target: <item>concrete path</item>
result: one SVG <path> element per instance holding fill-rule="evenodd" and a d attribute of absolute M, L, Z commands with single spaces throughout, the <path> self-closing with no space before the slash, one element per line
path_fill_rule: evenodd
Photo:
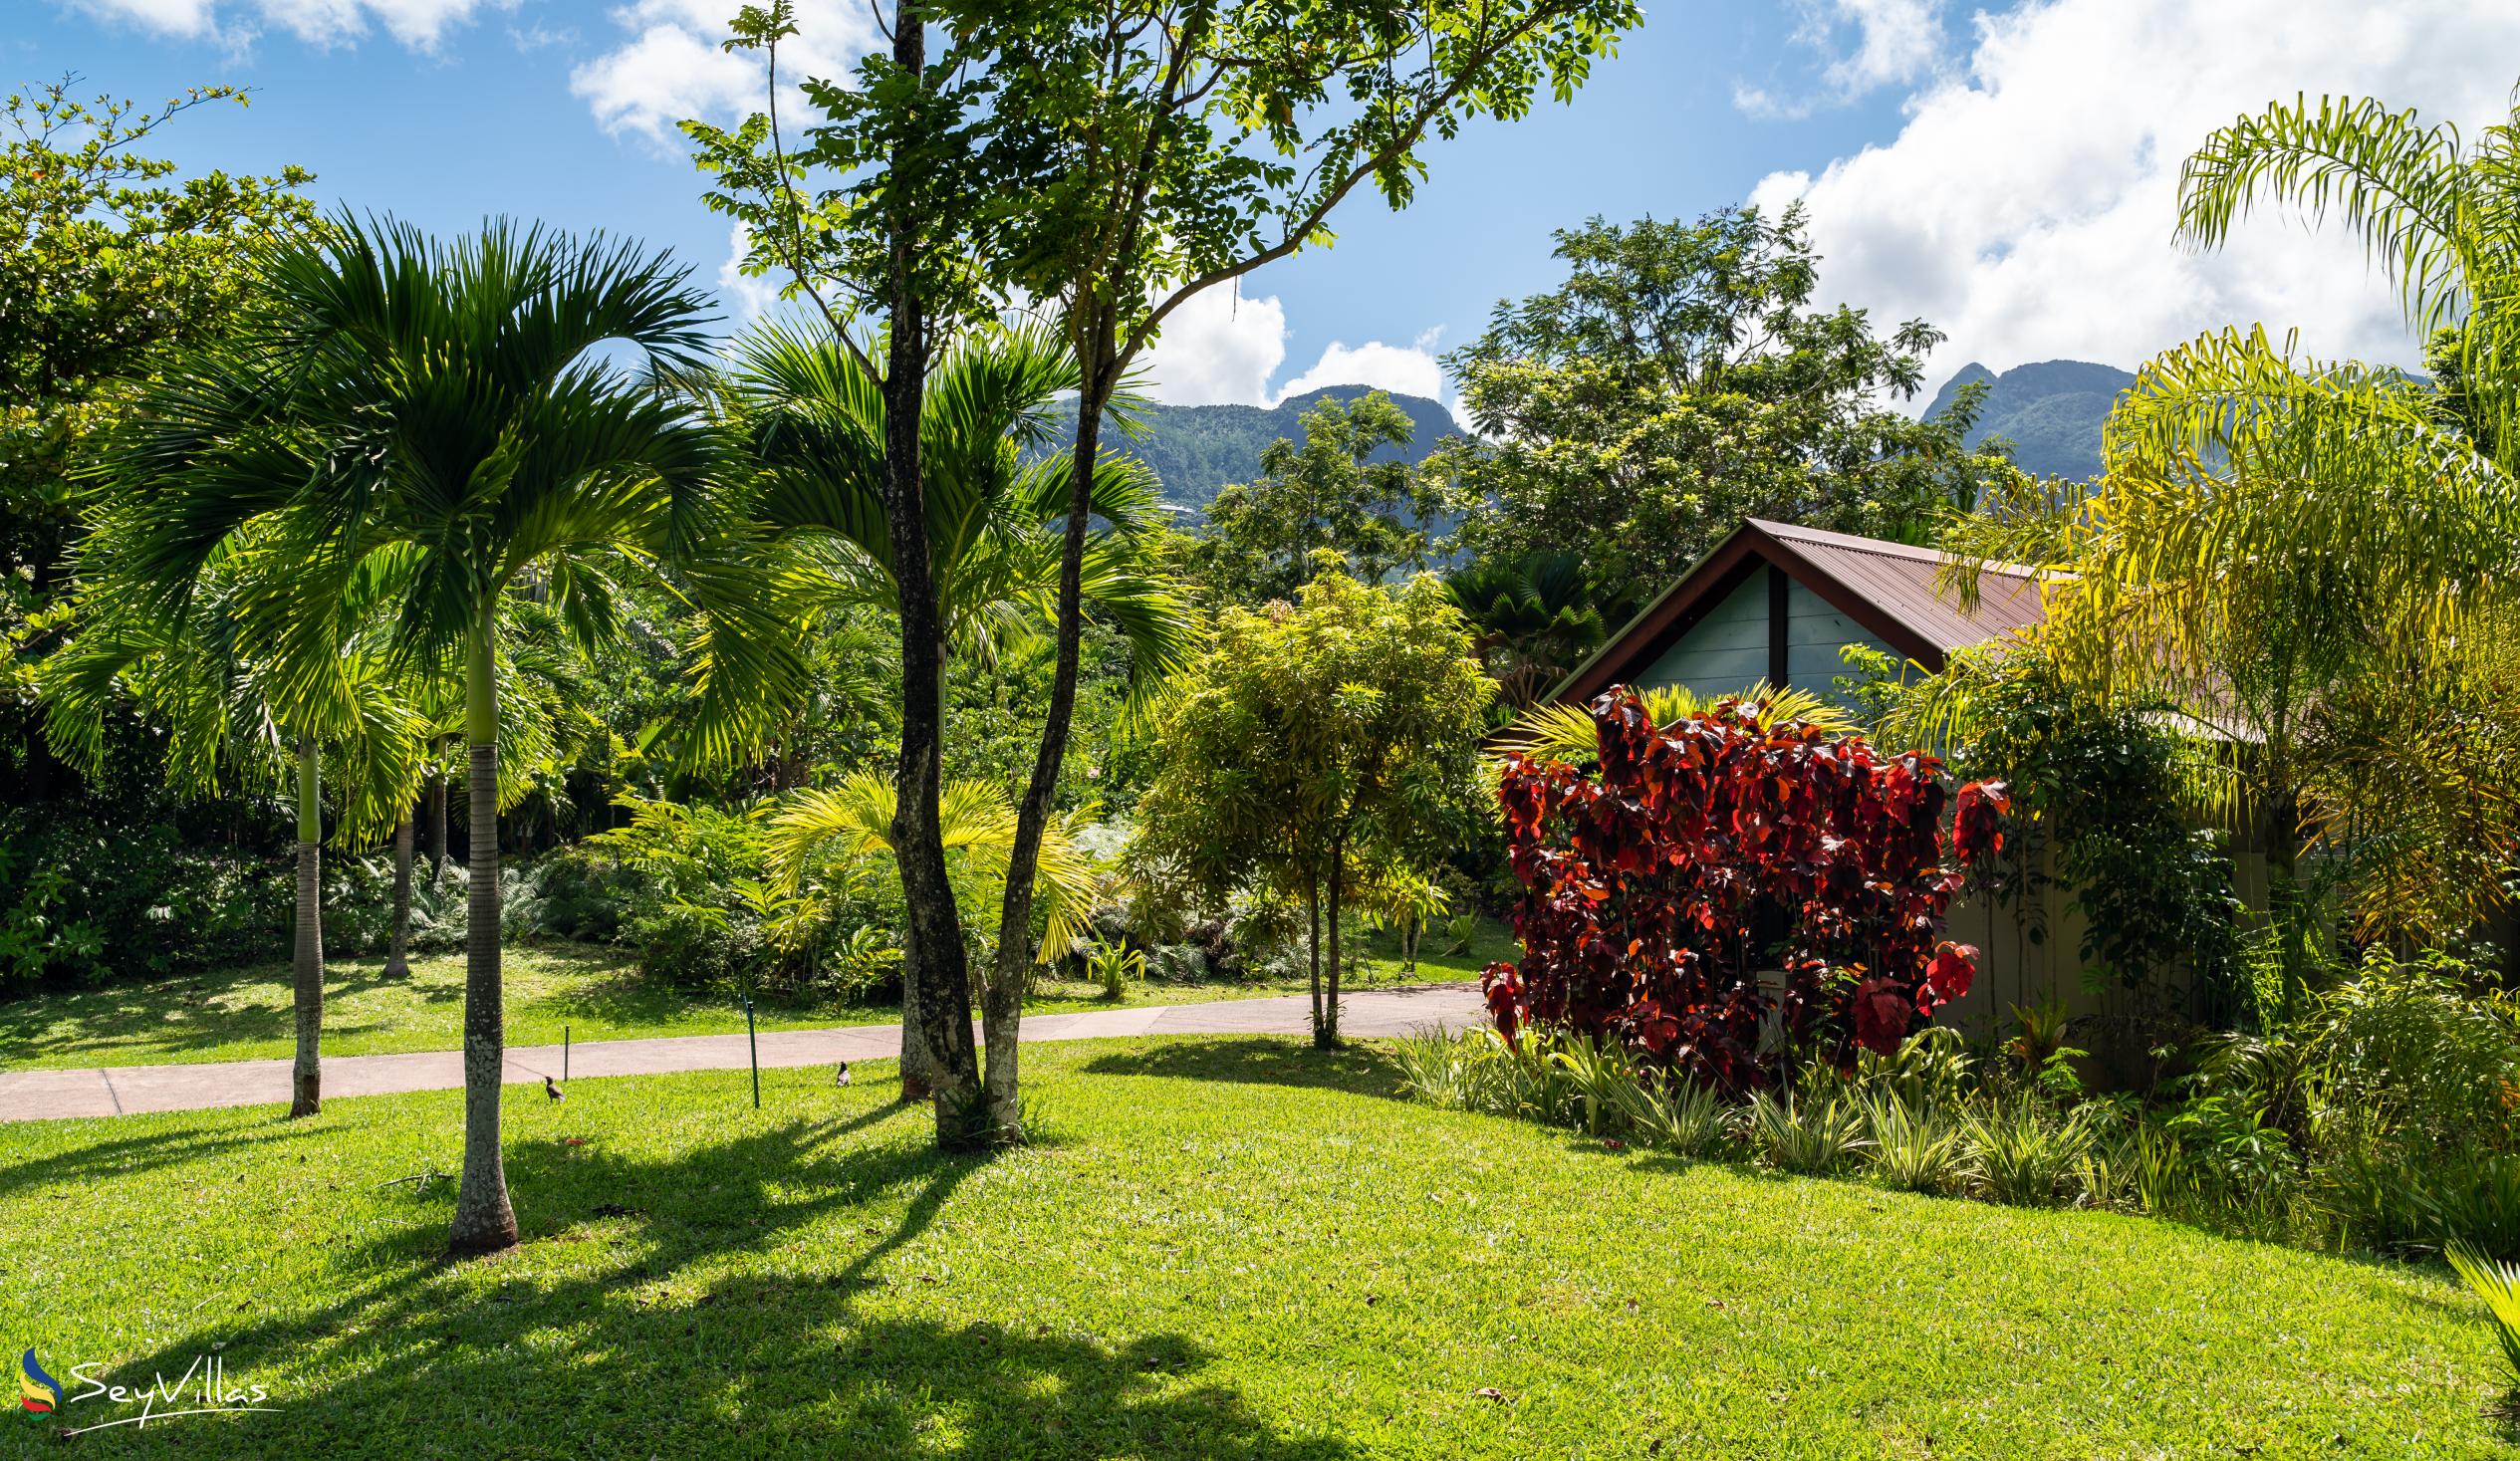
<path fill-rule="evenodd" d="M 287 1059 L 197 1064 L 0 1072 L 0 1122 L 288 1102 L 292 1065 Z M 1025 1017 L 1021 1035 L 1029 1042 L 1177 1034 L 1302 1034 L 1310 1029 L 1310 998 L 1298 996 Z M 746 1068 L 746 1038 L 740 1034 L 583 1043 L 569 1053 L 571 1079 Z M 1476 984 L 1456 983 L 1362 991 L 1345 998 L 1342 1033 L 1364 1038 L 1402 1034 L 1425 1028 L 1461 1029 L 1484 1018 Z M 461 1088 L 461 1052 L 438 1052 L 326 1058 L 322 1069 L 326 1098 Z M 898 1057 L 900 1032 L 897 1024 L 760 1033 L 760 1064 L 771 1069 Z M 537 1083 L 562 1074 L 561 1047 L 510 1047 L 504 1077 L 506 1083 Z"/>

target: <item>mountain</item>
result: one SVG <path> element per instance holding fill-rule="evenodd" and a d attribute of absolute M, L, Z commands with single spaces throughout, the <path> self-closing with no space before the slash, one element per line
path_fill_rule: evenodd
<path fill-rule="evenodd" d="M 2020 365 L 1999 375 L 1972 362 L 1943 384 L 1924 414 L 1930 418 L 1947 408 L 1961 386 L 1980 379 L 1993 382 L 1976 421 L 1964 439 L 1971 447 L 1987 436 L 2004 436 L 2014 443 L 2016 460 L 2027 470 L 2081 480 L 2097 476 L 2101 468 L 2102 427 L 2120 392 L 2134 381 L 2132 372 L 2092 362 L 2057 361 Z"/>
<path fill-rule="evenodd" d="M 1368 394 L 1372 386 L 1339 384 L 1286 398 L 1274 407 L 1231 404 L 1180 406 L 1149 404 L 1138 414 L 1145 436 L 1131 442 L 1107 422 L 1102 438 L 1107 448 L 1137 456 L 1157 473 L 1165 501 L 1195 514 L 1202 511 L 1220 487 L 1257 477 L 1261 452 L 1281 436 L 1302 444 L 1301 415 L 1327 397 L 1347 401 Z M 1442 437 L 1461 432 L 1446 408 L 1436 400 L 1392 391 L 1391 400 L 1414 422 L 1415 430 L 1407 445 L 1383 447 L 1375 459 L 1422 460 Z M 1073 406 L 1070 402 L 1061 430 L 1053 435 L 1073 440 Z"/>

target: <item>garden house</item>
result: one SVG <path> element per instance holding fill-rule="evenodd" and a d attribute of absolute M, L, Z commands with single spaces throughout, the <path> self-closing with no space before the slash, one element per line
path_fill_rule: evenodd
<path fill-rule="evenodd" d="M 1942 555 L 1900 543 L 1750 519 L 1619 631 L 1554 691 L 1551 699 L 1581 704 L 1619 682 L 1644 687 L 1682 685 L 1703 695 L 1739 691 L 1759 681 L 1839 695 L 1833 681 L 1851 674 L 1841 650 L 1858 643 L 1936 672 L 1952 650 L 1994 639 L 2041 619 L 2042 605 L 2037 578 L 2031 570 L 1991 567 L 1980 575 L 1978 605 L 1966 611 L 1934 582 Z"/>
<path fill-rule="evenodd" d="M 1929 673 L 1939 670 L 1954 650 L 1996 639 L 2039 621 L 2044 609 L 2036 570 L 1993 565 L 1980 574 L 1977 605 L 1966 609 L 1936 579 L 1944 557 L 1931 549 L 1751 518 L 1648 605 L 1552 692 L 1551 700 L 1583 705 L 1613 685 L 1683 686 L 1702 695 L 1741 692 L 1761 680 L 1846 699 L 1843 681 L 1857 674 L 1840 652 L 1850 644 L 1868 645 Z M 1997 907 L 1978 897 L 1953 903 L 1949 936 L 1980 948 L 1979 976 L 1970 995 L 1953 1006 L 1944 1021 L 1984 1031 L 2011 1007 L 2061 1002 L 2077 1013 L 2102 1013 L 2107 1000 L 2081 987 L 2081 918 L 2052 883 L 2031 907 Z"/>

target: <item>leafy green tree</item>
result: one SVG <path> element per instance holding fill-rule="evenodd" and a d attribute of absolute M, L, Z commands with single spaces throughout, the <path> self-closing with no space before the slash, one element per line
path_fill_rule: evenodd
<path fill-rule="evenodd" d="M 763 56 L 768 107 L 731 130 L 685 121 L 699 167 L 716 180 L 703 199 L 743 224 L 752 243 L 744 265 L 752 274 L 785 273 L 787 297 L 805 299 L 882 399 L 882 526 L 890 541 L 893 603 L 900 621 L 900 712 L 893 848 L 905 898 L 903 945 L 905 1095 L 932 1096 L 940 1144 L 972 1140 L 980 1074 L 969 1027 L 969 968 L 940 826 L 945 632 L 931 567 L 922 455 L 927 377 L 937 351 L 963 329 L 988 318 L 998 297 L 985 273 L 1000 201 L 981 159 L 981 129 L 996 78 L 985 47 L 946 24 L 943 53 L 929 53 L 930 5 L 898 4 L 877 18 L 892 45 L 861 61 L 853 84 L 808 78 L 804 94 L 823 119 L 792 146 L 780 116 L 779 46 L 798 32 L 791 0 L 741 10 L 729 48 Z M 879 344 L 860 340 L 869 315 L 883 321 Z"/>
<path fill-rule="evenodd" d="M 1597 218 L 1556 236 L 1570 276 L 1560 289 L 1496 307 L 1487 334 L 1445 359 L 1460 382 L 1462 407 L 1484 439 L 1449 442 L 1423 468 L 1448 474 L 1465 502 L 1488 504 L 1465 522 L 1462 537 L 1483 558 L 1559 551 L 1580 554 L 1599 583 L 1665 584 L 1749 516 L 1919 540 L 1945 505 L 1972 506 L 1986 477 L 2008 470 L 1998 458 L 1961 447 L 1977 396 L 1931 421 L 1914 421 L 1885 402 L 1921 389 L 1924 357 L 1942 337 L 1920 320 L 1879 335 L 1861 310 L 1809 308 L 1818 266 L 1798 207 L 1774 219 L 1747 208 L 1711 214 L 1691 224 L 1646 219 L 1622 228 Z"/>
<path fill-rule="evenodd" d="M 0 101 L 0 642 L 36 654 L 51 644 L 45 611 L 69 586 L 70 558 L 81 531 L 80 462 L 91 439 L 158 349 L 201 342 L 223 330 L 250 286 L 249 255 L 263 241 L 302 230 L 315 220 L 313 205 L 299 193 L 313 175 L 294 166 L 267 177 L 211 172 L 182 178 L 174 161 L 147 155 L 184 113 L 249 100 L 232 87 L 195 88 L 153 110 L 108 96 L 85 101 L 74 95 L 78 77 Z M 7 800 L 41 800 L 54 780 L 28 675 L 10 696 L 8 742 L 22 777 Z"/>
<path fill-rule="evenodd" d="M 1440 582 L 1422 575 L 1393 590 L 1375 589 L 1336 571 L 1319 574 L 1299 591 L 1295 604 L 1222 613 L 1211 649 L 1177 683 L 1159 717 L 1157 773 L 1141 801 L 1134 856 L 1155 879 L 1216 903 L 1246 887 L 1301 899 L 1307 912 L 1316 1044 L 1337 1043 L 1344 913 L 1362 892 L 1377 903 L 1454 847 L 1478 800 L 1478 746 L 1494 688 L 1472 655 L 1469 630 Z M 1326 979 L 1322 932 L 1329 927 Z"/>
<path fill-rule="evenodd" d="M 2520 829 L 2512 772 L 2513 571 L 2520 566 L 2520 497 L 2507 424 L 2520 405 L 2519 327 L 2498 304 L 2520 290 L 2514 128 L 2490 127 L 2474 140 L 2366 99 L 2280 102 L 2212 133 L 2183 168 L 2178 231 L 2191 244 L 2219 247 L 2240 216 L 2270 202 L 2343 222 L 2391 274 L 2409 324 L 2433 336 L 2439 385 L 2385 367 L 2318 360 L 2260 327 L 2214 332 L 2146 363 L 2108 424 L 2100 492 L 2057 512 L 1993 513 L 1965 523 L 1953 543 L 1971 555 L 2041 562 L 2074 575 L 2050 593 L 2048 647 L 2075 682 L 2135 700 L 2158 699 L 2223 734 L 2229 746 L 2220 808 L 2269 857 L 2268 907 L 2296 983 L 2324 964 L 2326 934 L 2306 877 L 2343 873 L 2367 932 L 2425 933 L 2470 925 L 2502 901 L 2500 869 Z"/>
<path fill-rule="evenodd" d="M 1167 316 L 1193 295 L 1328 238 L 1330 214 L 1363 183 L 1400 207 L 1412 196 L 1425 142 L 1476 117 L 1519 118 L 1543 86 L 1565 101 L 1639 14 L 1634 0 L 1349 0 L 1324 8 L 1289 8 L 1279 0 L 1202 0 L 1186 9 L 1136 0 L 1073 0 L 1018 6 L 957 1 L 893 8 L 890 68 L 868 64 L 856 89 L 810 83 L 807 96 L 824 115 L 808 148 L 790 152 L 774 112 L 729 132 L 687 124 L 722 187 L 711 196 L 751 228 L 753 270 L 784 270 L 809 293 L 818 277 L 889 282 L 862 295 L 887 319 L 887 388 L 911 390 L 904 340 L 925 344 L 927 323 L 985 294 L 1055 319 L 1079 361 L 1080 388 L 1059 596 L 1058 656 L 1033 773 L 1020 804 L 991 988 L 1018 988 L 1038 851 L 1066 756 L 1080 664 L 1090 487 L 1105 409 Z M 914 922 L 946 931 L 951 899 L 931 830 L 905 828 L 903 873 Z M 987 1128 L 1016 1134 L 1019 1043 L 990 1041 Z M 917 616 L 924 595 L 904 583 L 904 708 L 927 696 L 925 654 L 939 627 Z M 775 87 L 775 40 L 794 31 L 785 0 L 739 27 L 739 42 L 764 48 Z M 900 802 L 905 818 L 934 808 L 933 772 L 924 771 Z M 897 523 L 914 521 L 915 472 L 899 476 L 890 505 Z M 922 39 L 930 20 L 954 45 L 930 63 Z M 895 474 L 916 461 L 912 440 L 887 455 Z M 816 192 L 800 185 L 810 163 L 836 182 Z M 887 405 L 895 423 L 919 419 L 911 401 Z M 905 766 L 925 735 L 904 722 Z M 1013 1030 L 1020 1006 L 992 1017 Z M 904 537 L 897 561 L 921 561 Z"/>
<path fill-rule="evenodd" d="M 630 350 L 668 367 L 696 365 L 704 308 L 679 269 L 634 247 L 499 223 L 449 244 L 406 226 L 341 216 L 319 237 L 267 253 L 251 310 L 225 339 L 172 365 L 117 443 L 117 469 L 153 492 L 126 560 L 147 606 L 180 611 L 208 559 L 249 529 L 293 566 L 289 595 L 272 606 L 285 704 L 322 704 L 362 582 L 391 581 L 394 652 L 462 664 L 471 843 L 465 1018 L 466 1143 L 450 1242 L 458 1252 L 506 1248 L 517 1238 L 498 1133 L 503 1052 L 499 865 L 499 622 L 508 590 L 528 586 L 588 644 L 618 630 L 618 577 L 670 563 L 687 589 L 715 608 L 700 691 L 720 743 L 741 743 L 759 727 L 735 706 L 798 672 L 779 634 L 748 607 L 755 586 L 717 475 L 721 437 L 674 396 L 626 377 L 607 354 Z M 311 440 L 318 471 L 295 470 Z"/>
<path fill-rule="evenodd" d="M 1007 637 L 1039 638 L 1054 629 L 1071 459 L 1063 456 L 1026 463 L 1026 448 L 1042 439 L 1059 397 L 1076 388 L 1075 361 L 1055 334 L 1035 328 L 974 333 L 948 346 L 935 361 L 922 402 L 922 487 L 936 619 L 951 652 L 981 667 L 993 666 Z M 773 326 L 739 339 L 719 395 L 760 462 L 762 482 L 753 510 L 765 529 L 789 549 L 779 581 L 793 620 L 810 628 L 820 615 L 857 607 L 898 611 L 900 587 L 883 508 L 885 400 L 859 358 L 832 341 Z M 1140 539 L 1161 520 L 1153 482 L 1140 464 L 1108 454 L 1095 462 L 1088 503 L 1107 528 L 1089 539 L 1083 580 L 1090 605 L 1125 637 L 1140 685 L 1179 667 L 1191 653 L 1196 627 L 1179 593 L 1140 553 Z M 984 1035 L 990 1043 L 1017 1038 L 995 1020 L 1021 1000 L 988 997 L 991 980 L 1030 977 L 1028 965 L 999 963 L 983 974 Z M 926 1010 L 926 987 L 904 981 L 904 1031 L 947 1020 L 967 1025 L 967 1005 Z M 933 1041 L 907 1040 L 903 1055 L 905 1078 L 934 1088 L 941 1078 Z"/>
<path fill-rule="evenodd" d="M 1350 0 L 1296 7 L 1279 0 L 1201 0 L 1186 7 L 1146 0 L 1071 0 L 1016 6 L 960 0 L 945 9 L 993 58 L 991 168 L 1002 180 L 1007 222 L 996 253 L 999 280 L 1060 322 L 1082 368 L 1059 613 L 1059 658 L 1038 758 L 1022 801 L 996 955 L 1004 970 L 1021 961 L 1014 944 L 1031 921 L 1032 865 L 1068 748 L 1080 652 L 1086 473 L 1100 454 L 1104 411 L 1169 314 L 1198 293 L 1331 238 L 1330 217 L 1362 185 L 1396 210 L 1411 201 L 1430 138 L 1449 138 L 1472 118 L 1519 119 L 1544 86 L 1563 103 L 1641 14 L 1634 0 Z M 993 1119 L 1006 1126 L 1016 1119 L 1018 1044 L 990 1045 L 988 1084 Z M 1010 1031 L 1021 1009 L 1001 1012 Z"/>
<path fill-rule="evenodd" d="M 1439 495 L 1402 460 L 1374 460 L 1383 447 L 1408 444 L 1413 423 L 1385 393 L 1376 390 L 1346 403 L 1328 397 L 1302 415 L 1303 443 L 1280 438 L 1262 452 L 1260 478 L 1220 489 L 1208 508 L 1197 566 L 1208 588 L 1226 602 L 1255 604 L 1289 596 L 1312 576 L 1315 552 L 1327 549 L 1349 563 L 1357 575 L 1370 583 L 1424 569 L 1431 557 L 1426 525 L 1443 511 Z"/>

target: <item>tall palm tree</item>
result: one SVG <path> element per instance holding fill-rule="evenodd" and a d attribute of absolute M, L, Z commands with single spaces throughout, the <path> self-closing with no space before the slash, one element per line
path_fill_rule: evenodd
<path fill-rule="evenodd" d="M 2213 132 L 2183 168 L 2178 233 L 2195 246 L 2220 247 L 2238 220 L 2265 202 L 2344 222 L 2390 274 L 2409 325 L 2438 339 L 2437 359 L 2456 390 L 2388 368 L 2318 359 L 2258 327 L 2213 333 L 2147 362 L 2109 418 L 2098 492 L 2056 511 L 1987 512 L 1965 523 L 1952 545 L 1976 559 L 2014 558 L 2051 568 L 2046 645 L 2081 680 L 2175 706 L 2231 744 L 2228 807 L 2264 847 L 2270 865 L 2269 913 L 2294 943 L 2310 938 L 2300 859 L 2316 837 L 2381 809 L 2350 805 L 2402 777 L 2369 772 L 2407 740 L 2360 716 L 2358 687 L 2385 682 L 2395 713 L 2418 722 L 2480 701 L 2481 687 L 2509 678 L 2492 649 L 2510 635 L 2520 544 L 2520 432 L 2505 430 L 2520 402 L 2520 130 L 2499 124 L 2470 139 L 2369 99 L 2280 102 Z M 2504 808 L 2487 850 L 2498 854 L 2520 829 L 2512 787 L 2474 784 L 2475 806 Z M 2500 896 L 2496 878 L 2458 874 L 2453 880 L 2472 915 Z M 2393 924 L 2395 894 L 2364 909 L 2380 927 Z M 2508 780 L 2507 769 L 2469 757 L 2465 774 Z"/>
<path fill-rule="evenodd" d="M 1073 356 L 1054 332 L 1034 326 L 966 335 L 933 364 L 922 402 L 920 459 L 930 566 L 941 626 L 952 653 L 988 662 L 1008 636 L 1040 634 L 1055 623 L 1072 463 L 1065 455 L 1026 462 L 1057 433 L 1056 403 L 1079 382 Z M 839 344 L 769 324 L 740 337 L 712 398 L 748 439 L 762 471 L 753 510 L 760 524 L 788 548 L 780 595 L 800 615 L 861 603 L 896 611 L 892 543 L 882 501 L 886 457 L 882 390 L 862 357 Z M 941 842 L 904 823 L 891 836 L 909 914 L 904 938 L 904 1092 L 935 1096 L 940 1137 L 961 1140 L 972 1123 L 966 1105 L 978 1071 L 969 1033 L 970 977 Z M 1196 626 L 1185 598 L 1142 557 L 1140 541 L 1162 512 L 1151 475 L 1134 459 L 1105 455 L 1087 486 L 1091 511 L 1105 526 L 1088 537 L 1082 578 L 1086 602 L 1129 640 L 1141 686 L 1187 662 Z M 1017 921 L 1003 908 L 995 963 L 981 982 L 989 1132 L 1015 1135 L 1020 1001 L 1029 976 L 1030 888 Z M 905 795 L 894 800 L 895 817 L 910 817 L 922 799 Z"/>
<path fill-rule="evenodd" d="M 466 1138 L 450 1244 L 459 1253 L 503 1249 L 517 1239 L 499 1142 L 503 1040 L 498 824 L 500 623 L 509 589 L 530 584 L 581 639 L 593 642 L 619 627 L 615 576 L 670 565 L 702 603 L 718 607 L 702 690 L 714 749 L 724 751 L 759 733 L 761 721 L 735 701 L 800 672 L 770 618 L 745 607 L 753 580 L 714 479 L 720 436 L 673 395 L 626 375 L 615 361 L 625 352 L 676 369 L 697 364 L 706 307 L 680 267 L 634 246 L 498 222 L 452 242 L 433 241 L 407 225 L 343 216 L 315 240 L 278 247 L 266 258 L 254 306 L 220 349 L 171 366 L 120 446 L 131 471 L 164 480 L 137 568 L 162 599 L 180 601 L 204 557 L 242 524 L 262 521 L 298 567 L 284 620 L 302 648 L 333 640 L 352 583 L 389 569 L 398 587 L 392 645 L 402 655 L 451 657 L 461 665 L 471 838 L 464 1036 Z M 319 442 L 313 473 L 285 473 L 254 444 L 266 438 Z M 310 684 L 336 672 L 337 661 L 311 649 L 288 657 L 292 675 Z"/>
<path fill-rule="evenodd" d="M 501 709 L 498 808 L 504 817 L 536 790 L 535 771 L 549 762 L 562 726 L 587 720 L 584 654 L 547 605 L 518 588 L 510 588 L 499 615 L 494 670 Z M 423 768 L 426 782 L 441 783 L 444 748 L 463 734 L 465 685 L 459 673 L 408 676 L 414 709 L 425 728 Z M 415 852 L 415 803 L 404 810 L 394 829 L 394 864 L 385 976 L 406 977 Z M 441 855 L 445 843 L 443 785 L 425 786 L 418 801 L 434 801 L 433 812 L 441 820 L 432 840 Z M 442 866 L 431 870 L 432 886 L 442 874 Z"/>
<path fill-rule="evenodd" d="M 146 501 L 126 494 L 112 510 L 119 522 L 98 532 L 81 553 L 81 625 L 69 643 L 46 663 L 47 735 L 57 755 L 94 775 L 101 773 L 108 708 L 125 698 L 165 724 L 168 779 L 186 795 L 217 795 L 222 779 L 294 797 L 297 843 L 293 966 L 294 1055 L 291 1117 L 320 1112 L 324 969 L 321 913 L 324 764 L 332 761 L 338 803 L 334 841 L 351 848 L 370 845 L 411 795 L 420 776 L 421 730 L 407 708 L 408 683 L 373 642 L 340 645 L 342 673 L 325 681 L 330 698 L 311 704 L 291 699 L 273 647 L 254 627 L 255 577 L 284 573 L 288 568 L 241 536 L 205 566 L 202 584 L 172 620 L 147 611 L 118 576 L 114 549 Z"/>

